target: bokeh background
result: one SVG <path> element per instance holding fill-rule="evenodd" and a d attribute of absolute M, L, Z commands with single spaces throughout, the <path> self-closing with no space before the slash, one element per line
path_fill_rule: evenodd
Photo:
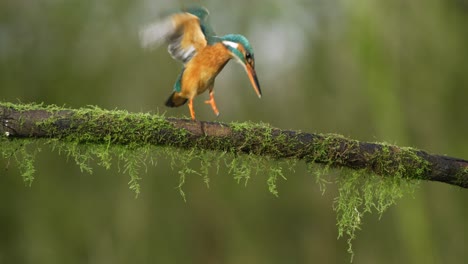
<path fill-rule="evenodd" d="M 218 77 L 215 91 L 222 122 L 240 121 L 265 122 L 277 127 L 313 132 L 331 132 L 366 141 L 382 141 L 468 159 L 468 2 L 464 0 L 359 0 L 225 1 L 200 1 L 211 11 L 211 21 L 218 34 L 241 33 L 248 37 L 256 52 L 256 65 L 264 96 L 261 100 L 257 98 L 242 68 L 231 62 Z M 109 171 L 97 167 L 92 175 L 81 173 L 73 161 L 44 147 L 38 156 L 36 180 L 31 187 L 25 187 L 17 170 L 1 159 L 0 167 L 0 263 L 348 263 L 350 258 L 345 239 L 337 240 L 336 220 L 332 207 L 337 187 L 331 184 L 324 196 L 303 163 L 286 175 L 289 180 L 280 182 L 278 198 L 268 193 L 265 174 L 253 177 L 247 186 L 237 184 L 223 167 L 218 174 L 212 170 L 210 189 L 196 175 L 189 177 L 184 189 L 188 197 L 185 203 L 177 190 L 178 175 L 164 158 L 142 175 L 142 192 L 138 199 L 128 188 L 129 177 L 114 168 Z M 140 50 L 137 36 L 138 28 L 166 11 L 188 3 L 183 1 L 77 0 L 1 0 L 0 5 L 0 101 L 40 102 L 75 107 L 94 105 L 108 109 L 124 109 L 134 112 L 164 113 L 168 116 L 188 117 L 188 108 L 168 109 L 163 105 L 182 66 L 167 54 L 165 46 L 151 52 Z M 444 184 L 423 182 L 412 195 L 405 196 L 379 219 L 377 215 L 367 215 L 354 243 L 355 263 L 465 263 L 468 258 L 468 191 Z M 197 117 L 202 120 L 217 120 L 200 97 L 196 102 Z"/>

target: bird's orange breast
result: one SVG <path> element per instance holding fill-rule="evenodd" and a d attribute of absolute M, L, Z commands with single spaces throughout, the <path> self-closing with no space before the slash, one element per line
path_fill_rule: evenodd
<path fill-rule="evenodd" d="M 188 98 L 193 98 L 194 96 L 203 92 L 214 84 L 215 78 L 224 67 L 231 57 L 230 53 L 222 43 L 217 43 L 211 46 L 209 45 L 202 49 L 185 65 L 185 69 L 182 78 L 182 89 L 181 93 Z"/>

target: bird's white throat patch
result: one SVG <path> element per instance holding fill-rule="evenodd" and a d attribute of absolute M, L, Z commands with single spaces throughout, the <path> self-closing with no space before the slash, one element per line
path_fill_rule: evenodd
<path fill-rule="evenodd" d="M 238 43 L 230 41 L 223 41 L 223 44 L 227 46 L 231 47 L 235 49 L 237 49 L 239 45 Z"/>

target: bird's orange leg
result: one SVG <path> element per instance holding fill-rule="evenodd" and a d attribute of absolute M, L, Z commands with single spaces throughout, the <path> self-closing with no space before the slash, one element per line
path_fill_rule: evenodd
<path fill-rule="evenodd" d="M 189 99 L 188 105 L 190 112 L 192 120 L 195 120 L 195 112 L 193 106 L 193 99 Z"/>
<path fill-rule="evenodd" d="M 209 93 L 210 97 L 210 100 L 205 101 L 206 104 L 210 104 L 216 116 L 219 116 L 219 112 L 216 105 L 214 98 L 214 92 L 212 89 Z"/>

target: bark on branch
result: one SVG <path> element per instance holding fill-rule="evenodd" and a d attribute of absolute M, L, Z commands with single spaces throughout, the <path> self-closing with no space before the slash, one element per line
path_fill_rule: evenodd
<path fill-rule="evenodd" d="M 325 164 L 335 167 L 345 167 L 358 170 L 363 170 L 387 177 L 401 177 L 437 181 L 468 188 L 468 160 L 430 154 L 421 150 L 379 143 L 360 142 L 333 134 L 319 134 L 277 129 L 264 124 L 238 123 L 225 124 L 216 122 L 194 121 L 184 119 L 166 118 L 160 116 L 147 114 L 132 114 L 122 111 L 107 111 L 97 108 L 75 109 L 66 109 L 54 106 L 20 105 L 0 102 L 0 136 L 12 140 L 20 138 L 53 138 L 63 140 L 73 140 L 82 143 L 109 144 L 107 143 L 137 146 L 148 145 L 163 145 L 184 148 L 192 148 L 269 156 L 278 159 L 296 159 Z"/>

